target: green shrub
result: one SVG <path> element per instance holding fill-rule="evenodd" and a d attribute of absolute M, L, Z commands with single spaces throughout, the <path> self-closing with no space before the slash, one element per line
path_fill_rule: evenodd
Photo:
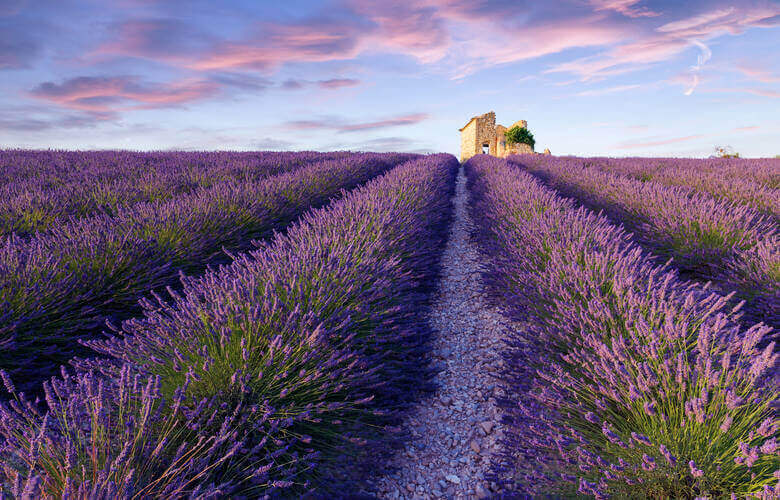
<path fill-rule="evenodd" d="M 505 136 L 507 145 L 518 144 L 528 144 L 533 149 L 535 145 L 535 140 L 531 132 L 525 127 L 514 126 L 507 130 L 506 129 Z"/>

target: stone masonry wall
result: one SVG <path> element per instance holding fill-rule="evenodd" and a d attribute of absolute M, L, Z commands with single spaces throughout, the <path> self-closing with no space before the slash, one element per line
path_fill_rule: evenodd
<path fill-rule="evenodd" d="M 490 155 L 504 158 L 512 154 L 529 154 L 534 153 L 533 148 L 526 144 L 506 145 L 504 134 L 507 128 L 501 125 L 496 125 L 495 115 L 493 111 L 474 117 L 461 130 L 461 162 L 464 162 L 473 156 L 482 153 L 484 144 L 488 145 Z M 520 120 L 511 125 L 527 128 L 526 120 Z"/>
<path fill-rule="evenodd" d="M 475 143 L 476 145 L 476 138 L 477 122 L 474 120 L 461 130 L 461 154 L 460 161 L 464 162 L 476 154 Z"/>

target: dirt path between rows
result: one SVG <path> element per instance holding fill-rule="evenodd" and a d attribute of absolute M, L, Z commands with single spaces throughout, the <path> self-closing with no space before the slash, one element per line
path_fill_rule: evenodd
<path fill-rule="evenodd" d="M 388 474 L 374 479 L 372 495 L 386 499 L 471 498 L 485 498 L 492 495 L 494 486 L 484 479 L 490 467 L 491 456 L 497 452 L 502 432 L 499 410 L 494 399 L 500 394 L 495 375 L 501 364 L 500 351 L 508 322 L 487 300 L 480 272 L 480 256 L 470 234 L 473 226 L 468 211 L 468 194 L 462 167 L 457 178 L 453 223 L 443 256 L 441 279 L 437 286 L 429 320 L 433 329 L 432 356 L 439 371 L 436 380 L 438 388 L 432 395 L 422 400 L 404 423 L 405 430 L 413 437 L 392 459 Z"/>

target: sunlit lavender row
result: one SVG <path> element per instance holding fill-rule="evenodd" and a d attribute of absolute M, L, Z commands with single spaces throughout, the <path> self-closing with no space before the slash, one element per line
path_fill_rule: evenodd
<path fill-rule="evenodd" d="M 0 406 L 0 487 L 16 498 L 188 498 L 296 496 L 313 489 L 332 498 L 354 490 L 337 488 L 358 479 L 381 453 L 375 442 L 385 440 L 384 426 L 410 403 L 408 395 L 424 380 L 427 331 L 422 312 L 448 227 L 457 161 L 450 155 L 435 155 L 409 161 L 322 209 L 310 212 L 283 234 L 202 277 L 183 278 L 183 289 L 169 301 L 145 302 L 145 316 L 128 322 L 110 340 L 89 342 L 108 359 L 78 361 L 75 375 L 68 372 L 46 383 L 42 409 L 28 403 L 15 391 L 14 378 L 1 371 L 5 387 L 19 399 Z"/>
<path fill-rule="evenodd" d="M 489 261 L 487 275 L 498 303 L 523 325 L 508 340 L 504 378 L 508 396 L 502 402 L 508 427 L 503 459 L 496 463 L 494 475 L 519 494 L 572 495 L 578 493 L 589 497 L 726 498 L 751 494 L 768 499 L 780 494 L 777 404 L 779 394 L 774 341 L 760 349 L 771 329 L 765 325 L 742 326 L 723 296 L 686 280 L 668 266 L 657 265 L 624 230 L 548 188 L 517 165 L 479 155 L 465 164 L 474 201 L 472 212 L 480 227 L 478 239 Z"/>
<path fill-rule="evenodd" d="M 224 250 L 239 251 L 250 249 L 252 239 L 270 236 L 273 230 L 283 228 L 311 207 L 323 204 L 342 190 L 352 188 L 414 156 L 402 154 L 370 154 L 366 153 L 312 163 L 289 172 L 255 180 L 229 180 L 170 199 L 138 204 L 119 210 L 115 216 L 101 215 L 68 221 L 29 238 L 7 237 L 0 242 L 0 303 L 4 304 L 0 317 L 0 366 L 30 389 L 57 371 L 59 364 L 84 351 L 75 341 L 105 330 L 107 320 L 117 323 L 139 312 L 138 300 L 177 282 L 179 273 L 200 273 L 209 265 L 227 261 Z"/>
<path fill-rule="evenodd" d="M 780 219 L 780 159 L 776 158 L 746 159 L 742 158 L 719 158 L 701 159 L 679 158 L 582 158 L 583 163 L 610 172 L 629 176 L 640 180 L 659 182 L 666 185 L 692 188 L 710 195 L 744 204 Z"/>
<path fill-rule="evenodd" d="M 13 233 L 25 235 L 54 226 L 70 217 L 82 217 L 98 213 L 114 215 L 122 208 L 137 203 L 171 199 L 198 189 L 205 189 L 224 181 L 253 181 L 315 162 L 346 157 L 350 153 L 284 152 L 209 152 L 139 153 L 123 151 L 100 151 L 86 152 L 50 151 L 0 150 L 0 236 Z"/>
<path fill-rule="evenodd" d="M 567 195 L 573 196 L 590 208 L 604 211 L 615 222 L 623 224 L 641 244 L 664 259 L 672 258 L 672 265 L 691 278 L 713 281 L 725 294 L 735 290 L 738 298 L 746 301 L 745 313 L 754 321 L 763 321 L 776 328 L 780 325 L 780 228 L 776 219 L 737 202 L 715 198 L 702 192 L 652 181 L 642 181 L 587 165 L 587 161 L 573 157 L 551 157 L 526 155 L 513 157 L 512 161 L 539 176 L 552 187 Z"/>

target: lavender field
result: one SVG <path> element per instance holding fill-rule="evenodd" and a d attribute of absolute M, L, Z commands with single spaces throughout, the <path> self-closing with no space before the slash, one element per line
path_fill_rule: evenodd
<path fill-rule="evenodd" d="M 450 154 L 318 152 L 180 152 L 160 153 L 41 151 L 0 149 L 0 379 L 0 499 L 269 498 L 780 498 L 780 375 L 776 342 L 780 315 L 780 159 L 586 158 L 528 154 L 500 158 L 479 153 L 461 164 Z"/>

